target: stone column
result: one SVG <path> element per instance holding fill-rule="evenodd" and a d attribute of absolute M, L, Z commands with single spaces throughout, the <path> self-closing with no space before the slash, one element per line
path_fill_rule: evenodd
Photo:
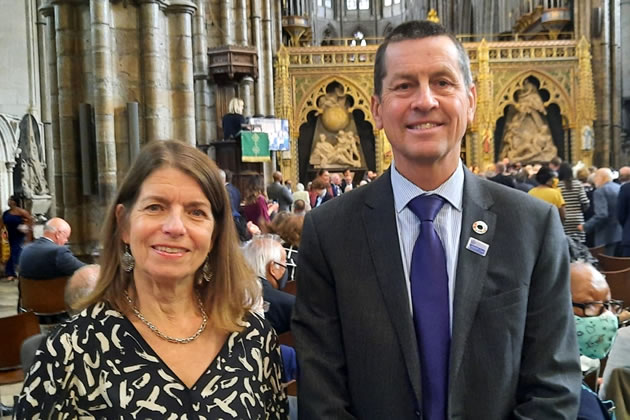
<path fill-rule="evenodd" d="M 236 23 L 237 35 L 236 40 L 238 45 L 247 46 L 249 42 L 248 32 L 247 15 L 247 0 L 237 0 L 236 15 Z"/>
<path fill-rule="evenodd" d="M 622 101 L 622 63 L 621 34 L 621 6 L 619 0 L 610 1 L 610 18 L 611 22 L 610 37 L 611 64 L 610 68 L 611 80 L 611 95 L 610 99 L 611 107 L 611 127 L 610 131 L 611 145 L 611 166 L 618 168 L 626 163 L 621 157 L 622 113 L 621 105 Z"/>
<path fill-rule="evenodd" d="M 207 36 L 205 28 L 205 0 L 196 0 L 197 13 L 193 16 L 193 49 L 194 53 L 193 62 L 193 67 L 195 106 L 196 134 L 196 140 L 198 145 L 207 145 L 212 138 L 211 133 L 211 126 L 209 122 L 209 100 L 208 71 Z"/>
<path fill-rule="evenodd" d="M 157 0 L 144 0 L 140 6 L 141 55 L 143 74 L 144 111 L 145 133 L 145 141 L 163 140 L 170 137 L 169 127 L 168 94 L 166 90 L 166 59 L 163 46 L 167 44 L 164 39 L 165 30 L 160 24 L 160 18 L 161 12 Z"/>
<path fill-rule="evenodd" d="M 7 196 L 11 196 L 14 192 L 14 188 L 13 175 L 16 162 L 12 161 L 6 161 L 5 165 L 7 169 L 8 187 L 9 188 Z"/>
<path fill-rule="evenodd" d="M 607 1 L 602 1 L 599 5 L 602 11 L 602 30 L 599 38 L 593 38 L 592 42 L 593 48 L 592 52 L 593 58 L 593 75 L 595 90 L 599 94 L 595 96 L 598 113 L 594 128 L 596 143 L 594 161 L 596 166 L 606 166 L 610 165 L 611 127 L 611 76 L 610 31 L 610 12 Z"/>
<path fill-rule="evenodd" d="M 94 117 L 96 140 L 96 150 L 98 174 L 98 181 L 101 204 L 109 203 L 113 199 L 117 189 L 117 176 L 115 132 L 113 94 L 112 90 L 115 83 L 112 70 L 111 21 L 111 8 L 109 0 L 90 0 L 91 51 L 93 68 L 94 82 L 93 96 L 94 106 Z M 99 234 L 95 230 L 94 238 Z"/>
<path fill-rule="evenodd" d="M 172 98 L 171 111 L 173 118 L 173 138 L 181 140 L 194 146 L 196 142 L 195 129 L 195 106 L 193 72 L 192 29 L 192 16 L 196 9 L 193 2 L 186 0 L 178 0 L 171 3 L 167 10 L 173 23 L 171 27 L 171 37 L 170 44 L 177 47 L 171 49 L 171 82 Z"/>
<path fill-rule="evenodd" d="M 223 0 L 221 4 L 221 14 L 222 20 L 223 42 L 224 45 L 234 45 L 235 41 L 234 32 L 235 21 L 234 20 L 234 7 L 233 0 Z"/>
<path fill-rule="evenodd" d="M 263 61 L 263 50 L 262 35 L 261 18 L 262 0 L 251 0 L 252 14 L 251 12 L 252 44 L 255 46 L 257 57 L 258 79 L 255 85 L 255 107 L 254 114 L 259 114 L 266 115 L 265 103 L 266 85 L 265 87 L 264 73 L 265 69 Z"/>
<path fill-rule="evenodd" d="M 78 206 L 80 201 L 80 181 L 79 166 L 77 161 L 79 140 L 75 128 L 75 121 L 77 112 L 74 95 L 76 80 L 74 79 L 73 64 L 77 62 L 75 51 L 76 40 L 75 35 L 75 29 L 72 25 L 77 20 L 74 11 L 74 5 L 62 3 L 54 5 L 55 9 L 57 70 L 59 129 L 59 151 L 60 163 L 59 170 L 62 180 L 63 187 L 61 196 L 57 195 L 58 212 L 77 232 L 76 241 L 81 242 L 82 234 L 82 228 L 81 217 Z"/>
<path fill-rule="evenodd" d="M 28 58 L 27 64 L 29 83 L 29 108 L 27 112 L 34 116 L 37 120 L 41 120 L 41 109 L 40 74 L 39 76 L 40 65 L 39 61 L 40 57 L 39 51 L 40 49 L 38 28 L 36 27 L 37 19 L 36 0 L 26 0 L 25 4 L 26 8 L 26 35 L 25 40 L 27 49 L 26 54 Z"/>
<path fill-rule="evenodd" d="M 243 115 L 247 117 L 253 115 L 254 107 L 252 94 L 252 90 L 254 83 L 254 79 L 250 76 L 245 76 L 241 81 L 239 87 L 239 96 L 244 102 L 244 108 Z"/>
<path fill-rule="evenodd" d="M 265 115 L 275 114 L 274 107 L 273 82 L 273 63 L 272 40 L 271 17 L 272 19 L 271 8 L 271 0 L 263 0 L 263 51 L 264 73 L 259 73 L 259 78 L 264 78 L 265 96 Z"/>
<path fill-rule="evenodd" d="M 54 79 L 50 77 L 50 59 L 51 47 L 54 52 L 54 40 L 52 43 L 49 35 L 52 29 L 48 26 L 53 26 L 52 34 L 54 35 L 54 26 L 52 21 L 47 23 L 47 16 L 52 15 L 53 9 L 49 7 L 43 10 L 37 17 L 39 52 L 40 88 L 42 112 L 41 118 L 44 128 L 44 138 L 46 161 L 46 177 L 51 197 L 51 204 L 49 213 L 52 218 L 56 215 L 56 207 L 55 198 L 56 194 L 55 175 L 55 157 L 53 141 L 53 130 L 51 109 L 52 105 L 52 90 L 55 83 L 50 82 L 56 80 L 56 71 Z M 55 109 L 58 109 L 58 105 L 54 104 Z M 40 5 L 38 0 L 37 8 L 39 9 Z M 57 56 L 53 56 L 54 61 Z"/>

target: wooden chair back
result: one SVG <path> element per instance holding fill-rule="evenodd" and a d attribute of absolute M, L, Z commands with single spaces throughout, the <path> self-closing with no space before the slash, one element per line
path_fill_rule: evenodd
<path fill-rule="evenodd" d="M 24 374 L 21 368 L 20 353 L 22 343 L 29 337 L 39 333 L 40 329 L 38 319 L 31 311 L 7 317 L 0 318 L 0 330 L 3 334 L 3 342 L 0 346 L 0 385 L 16 383 L 24 380 Z"/>
<path fill-rule="evenodd" d="M 296 296 L 297 292 L 297 281 L 293 280 L 295 281 L 291 281 L 287 282 L 283 290 L 283 291 L 292 295 Z"/>
<path fill-rule="evenodd" d="M 37 316 L 49 316 L 62 314 L 66 313 L 66 307 L 64 299 L 64 290 L 69 277 L 59 277 L 51 279 L 41 280 L 36 280 L 23 277 L 19 277 L 20 295 L 20 307 L 25 310 L 34 312 Z"/>
<path fill-rule="evenodd" d="M 608 256 L 604 254 L 601 254 L 596 257 L 599 260 L 601 269 L 604 271 L 615 271 L 624 270 L 630 268 L 630 257 L 614 257 Z"/>
<path fill-rule="evenodd" d="M 624 306 L 630 305 L 630 267 L 624 270 L 610 271 L 602 271 L 610 288 L 612 299 L 623 300 L 624 302 Z"/>
<path fill-rule="evenodd" d="M 593 257 L 597 259 L 599 255 L 603 254 L 605 250 L 605 245 L 601 245 L 601 246 L 590 248 L 589 247 L 589 251 Z"/>

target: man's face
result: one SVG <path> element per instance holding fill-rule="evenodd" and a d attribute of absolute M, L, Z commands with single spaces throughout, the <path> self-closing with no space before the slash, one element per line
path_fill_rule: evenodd
<path fill-rule="evenodd" d="M 67 243 L 71 234 L 71 229 L 69 228 L 60 228 L 62 229 L 58 229 L 55 233 L 55 241 L 58 245 L 63 246 Z"/>
<path fill-rule="evenodd" d="M 603 275 L 592 267 L 580 264 L 576 265 L 571 265 L 571 288 L 572 300 L 574 303 L 585 304 L 592 302 L 603 302 L 611 299 L 610 290 Z M 574 314 L 578 316 L 584 316 L 583 311 L 578 307 L 573 307 Z"/>
<path fill-rule="evenodd" d="M 330 175 L 328 171 L 324 171 L 321 176 L 321 178 L 325 183 L 327 185 L 331 184 L 330 183 Z"/>
<path fill-rule="evenodd" d="M 386 75 L 384 79 L 381 97 L 372 96 L 372 110 L 378 130 L 383 127 L 391 144 L 396 165 L 399 169 L 412 168 L 418 164 L 430 165 L 442 162 L 454 164 L 459 161 L 460 142 L 464 135 L 468 124 L 473 120 L 476 103 L 476 91 L 474 86 L 467 88 L 460 70 L 457 48 L 447 36 L 435 36 L 426 38 L 391 43 L 387 48 L 385 58 Z"/>

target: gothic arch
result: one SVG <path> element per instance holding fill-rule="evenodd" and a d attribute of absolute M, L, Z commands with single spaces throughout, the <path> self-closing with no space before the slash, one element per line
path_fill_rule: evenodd
<path fill-rule="evenodd" d="M 19 135 L 19 126 L 12 127 L 12 125 L 5 115 L 0 115 L 0 162 L 15 162 L 15 149 L 18 143 Z"/>
<path fill-rule="evenodd" d="M 505 109 L 510 105 L 515 105 L 515 93 L 523 87 L 523 84 L 527 78 L 532 77 L 536 78 L 540 83 L 539 90 L 547 90 L 549 93 L 549 99 L 542 104 L 546 107 L 554 102 L 560 109 L 561 115 L 568 121 L 569 126 L 573 126 L 575 122 L 575 109 L 569 94 L 559 82 L 545 72 L 536 70 L 529 70 L 519 74 L 508 81 L 495 97 L 495 101 L 493 120 L 495 122 L 504 115 Z"/>
<path fill-rule="evenodd" d="M 346 94 L 350 95 L 354 100 L 354 104 L 347 109 L 351 113 L 356 109 L 361 110 L 365 115 L 365 121 L 369 122 L 375 127 L 370 107 L 370 95 L 360 86 L 348 78 L 341 76 L 327 76 L 314 83 L 312 88 L 307 93 L 302 100 L 297 106 L 296 128 L 307 122 L 308 114 L 313 111 L 318 111 L 317 99 L 326 93 L 326 88 L 331 82 L 336 82 L 343 86 Z"/>

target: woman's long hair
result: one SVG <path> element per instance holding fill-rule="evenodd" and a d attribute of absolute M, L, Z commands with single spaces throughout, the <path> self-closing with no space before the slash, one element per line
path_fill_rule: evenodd
<path fill-rule="evenodd" d="M 234 224 L 230 210 L 228 195 L 215 163 L 200 151 L 182 142 L 176 141 L 154 141 L 144 147 L 123 181 L 115 199 L 109 207 L 102 233 L 103 250 L 100 259 L 101 268 L 99 281 L 93 293 L 76 306 L 82 307 L 101 301 L 106 301 L 119 311 L 127 305 L 123 292 L 133 283 L 133 275 L 124 271 L 121 266 L 121 257 L 126 247 L 121 238 L 122 228 L 128 226 L 129 214 L 137 199 L 143 183 L 154 171 L 164 168 L 175 168 L 196 180 L 210 203 L 215 223 L 212 235 L 212 247 L 208 257 L 213 276 L 211 282 L 199 281 L 202 267 L 198 268 L 194 285 L 201 297 L 212 324 L 216 327 L 228 331 L 240 331 L 243 325 L 242 321 L 261 293 L 253 274 L 243 259 L 239 246 Z M 119 203 L 125 207 L 119 221 L 116 215 L 116 208 Z"/>

